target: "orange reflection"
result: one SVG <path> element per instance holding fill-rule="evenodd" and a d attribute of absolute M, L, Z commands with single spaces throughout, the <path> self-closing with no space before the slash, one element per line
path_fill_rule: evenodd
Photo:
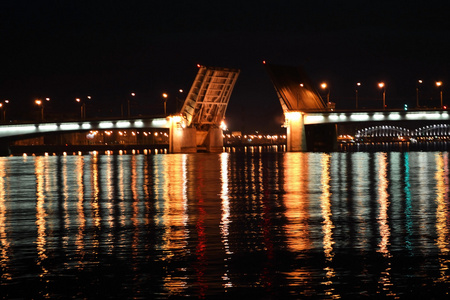
<path fill-rule="evenodd" d="M 7 218 L 6 195 L 7 183 L 5 179 L 7 175 L 5 171 L 7 169 L 6 162 L 5 158 L 0 158 L 0 247 L 0 259 L 1 279 L 4 280 L 11 280 L 11 274 L 9 268 L 10 256 L 9 258 L 10 249 L 11 245 L 8 236 Z"/>
<path fill-rule="evenodd" d="M 330 154 L 323 154 L 321 161 L 322 172 L 321 179 L 322 192 L 321 197 L 322 218 L 324 219 L 322 229 L 323 235 L 323 243 L 325 256 L 327 260 L 331 260 L 334 255 L 333 250 L 334 241 L 332 236 L 334 227 L 332 219 L 331 203 L 330 180 Z"/>
<path fill-rule="evenodd" d="M 84 210 L 84 184 L 83 180 L 84 168 L 84 156 L 77 156 L 76 163 L 75 173 L 76 179 L 78 200 L 77 203 L 77 211 L 78 231 L 76 235 L 75 242 L 76 247 L 79 258 L 79 268 L 83 268 L 83 258 L 85 254 L 85 245 L 84 241 L 86 225 L 86 218 Z"/>
<path fill-rule="evenodd" d="M 448 180 L 449 176 L 448 167 L 449 169 L 448 155 L 444 157 L 442 153 L 438 153 L 435 155 L 436 161 L 436 172 L 435 176 L 436 182 L 436 200 L 437 204 L 436 213 L 436 224 L 437 238 L 436 243 L 441 253 L 439 258 L 440 270 L 440 276 L 437 281 L 447 282 L 450 278 L 450 275 L 447 274 L 450 267 L 450 260 L 447 258 L 450 252 L 449 243 L 450 239 L 449 234 L 450 234 L 449 205 L 449 201 L 448 197 L 449 191 L 449 184 Z"/>
<path fill-rule="evenodd" d="M 47 257 L 47 251 L 46 246 L 47 242 L 46 225 L 46 219 L 47 215 L 45 207 L 45 170 L 44 159 L 48 159 L 45 157 L 39 156 L 35 158 L 36 191 L 37 200 L 36 207 L 36 214 L 37 236 L 36 244 L 37 250 L 38 259 L 37 264 L 41 266 L 42 272 L 40 275 L 42 277 L 49 272 L 43 265 L 43 263 Z"/>
<path fill-rule="evenodd" d="M 285 214 L 288 221 L 286 227 L 285 227 L 288 240 L 287 241 L 288 246 L 292 252 L 297 252 L 309 249 L 311 246 L 308 223 L 309 216 L 308 205 L 309 207 L 308 190 L 308 153 L 299 153 L 287 152 L 284 157 L 284 167 L 285 173 L 284 190 L 286 191 L 284 203 L 286 207 L 286 211 Z"/>
<path fill-rule="evenodd" d="M 163 174 L 162 183 L 154 194 L 158 194 L 158 200 L 157 200 L 160 212 L 156 213 L 160 216 L 160 226 L 164 228 L 162 242 L 159 246 L 164 254 L 162 260 L 169 260 L 173 259 L 175 255 L 181 255 L 187 247 L 187 241 L 188 233 L 186 228 L 187 224 L 187 198 L 186 194 L 187 184 L 186 166 L 187 154 L 178 154 L 176 155 L 171 155 L 161 158 L 162 165 L 157 166 L 161 169 L 159 174 Z M 178 295 L 182 295 L 187 286 L 187 280 L 186 276 L 176 276 L 168 273 L 164 279 L 164 285 L 170 296 Z"/>
<path fill-rule="evenodd" d="M 379 230 L 381 239 L 378 245 L 379 249 L 376 251 L 382 254 L 386 258 L 390 258 L 391 256 L 389 248 L 390 244 L 390 232 L 388 210 L 390 205 L 389 201 L 388 184 L 389 186 L 388 173 L 388 168 L 387 153 L 379 153 L 377 159 L 378 157 L 378 197 L 379 211 L 378 218 Z M 394 297 L 397 295 L 390 289 L 394 286 L 391 279 L 391 262 L 387 261 L 386 269 L 382 272 L 378 282 L 383 291 L 383 295 Z"/>
<path fill-rule="evenodd" d="M 333 234 L 334 225 L 332 220 L 331 199 L 331 189 L 330 182 L 331 178 L 330 174 L 331 154 L 322 154 L 321 161 L 321 182 L 322 192 L 320 200 L 321 202 L 322 216 L 323 220 L 322 224 L 323 242 L 324 254 L 327 261 L 331 262 L 334 256 L 333 247 L 334 243 Z M 322 284 L 329 287 L 323 292 L 332 299 L 338 299 L 341 297 L 336 292 L 332 285 L 333 281 L 332 279 L 336 276 L 334 268 L 329 265 L 324 268 L 327 281 L 323 281 Z"/>
<path fill-rule="evenodd" d="M 284 198 L 284 204 L 286 208 L 285 215 L 287 221 L 285 226 L 285 230 L 287 239 L 286 243 L 290 251 L 299 255 L 303 252 L 311 248 L 311 241 L 309 229 L 309 201 L 308 178 L 309 172 L 308 153 L 300 153 L 288 152 L 284 154 L 284 164 L 283 168 L 285 172 L 284 177 L 284 186 L 282 189 L 286 192 Z M 310 271 L 305 268 L 298 268 L 287 274 L 292 283 L 307 286 L 308 282 L 311 281 Z"/>
<path fill-rule="evenodd" d="M 109 155 L 104 158 L 106 161 L 104 177 L 105 179 L 105 184 L 103 185 L 103 189 L 106 189 L 106 197 L 104 205 L 104 209 L 106 210 L 104 220 L 106 226 L 110 228 L 108 231 L 106 239 L 108 242 L 108 252 L 112 254 L 115 244 L 116 243 L 110 242 L 114 239 L 112 230 L 114 226 L 114 215 L 113 217 L 114 211 L 113 202 L 116 200 L 114 196 L 114 190 L 115 184 L 113 180 L 114 173 L 113 168 L 114 157 Z"/>
<path fill-rule="evenodd" d="M 381 239 L 378 245 L 378 252 L 382 253 L 385 256 L 389 256 L 389 249 L 388 249 L 390 237 L 390 232 L 388 216 L 389 200 L 388 188 L 387 167 L 387 153 L 382 153 L 378 155 L 378 202 L 380 207 L 379 210 L 378 220 L 379 228 Z"/>
<path fill-rule="evenodd" d="M 222 243 L 224 247 L 227 258 L 231 259 L 232 252 L 230 248 L 229 239 L 230 213 L 230 205 L 228 192 L 229 188 L 229 175 L 228 171 L 229 153 L 221 153 L 220 156 L 220 165 L 221 169 L 220 173 L 221 177 L 221 183 L 222 183 L 220 196 L 222 201 L 222 212 L 220 228 L 222 239 Z M 233 287 L 228 266 L 225 262 L 225 272 L 222 278 L 224 282 L 223 286 L 225 289 Z"/>

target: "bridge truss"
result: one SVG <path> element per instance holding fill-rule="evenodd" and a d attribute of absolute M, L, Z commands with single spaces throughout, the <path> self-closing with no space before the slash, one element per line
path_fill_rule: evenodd
<path fill-rule="evenodd" d="M 197 75 L 181 110 L 181 114 L 187 122 L 186 126 L 203 130 L 207 130 L 212 127 L 219 127 L 224 118 L 228 103 L 233 89 L 239 74 L 241 70 L 235 69 L 200 66 Z"/>

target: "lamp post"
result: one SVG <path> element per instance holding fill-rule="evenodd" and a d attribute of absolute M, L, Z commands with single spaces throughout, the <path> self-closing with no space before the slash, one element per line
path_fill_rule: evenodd
<path fill-rule="evenodd" d="M 4 99 L 4 101 L 0 103 L 0 108 L 2 111 L 2 121 L 6 121 L 6 106 L 9 102 L 10 101 L 6 99 L 5 101 Z"/>
<path fill-rule="evenodd" d="M 442 110 L 443 107 L 443 96 L 442 81 L 436 81 L 436 85 L 440 90 L 440 104 Z"/>
<path fill-rule="evenodd" d="M 386 90 L 384 82 L 379 82 L 381 83 L 378 83 L 379 88 L 383 89 L 382 90 L 383 107 L 383 111 L 384 110 L 386 109 L 385 96 L 385 92 Z"/>
<path fill-rule="evenodd" d="M 355 94 L 355 108 L 358 109 L 358 87 L 362 86 L 361 85 L 361 83 L 359 82 L 356 83 Z"/>
<path fill-rule="evenodd" d="M 86 119 L 86 102 L 84 101 L 80 98 L 76 98 L 75 101 L 81 104 L 80 109 L 80 118 L 82 119 Z M 91 96 L 87 96 L 85 97 L 89 100 L 93 98 Z"/>
<path fill-rule="evenodd" d="M 416 88 L 416 108 L 419 108 L 420 107 L 419 102 L 419 93 L 420 87 L 419 89 L 420 85 L 424 82 L 422 80 L 418 80 Z"/>
<path fill-rule="evenodd" d="M 299 109 L 299 100 L 301 91 L 304 86 L 303 82 L 302 84 L 301 82 L 299 85 L 299 90 L 297 94 L 297 109 Z"/>
<path fill-rule="evenodd" d="M 130 98 L 128 98 L 127 101 L 127 115 L 129 119 L 131 116 L 131 109 L 130 102 Z M 131 97 L 135 97 L 137 95 L 133 92 L 129 95 L 131 95 Z"/>
<path fill-rule="evenodd" d="M 164 115 L 167 116 L 167 101 L 168 95 L 167 93 L 163 93 L 162 95 L 164 103 Z"/>
<path fill-rule="evenodd" d="M 35 104 L 39 106 L 40 107 L 41 121 L 44 121 L 44 104 L 45 102 L 43 100 L 37 99 L 35 100 Z M 47 97 L 46 99 L 45 97 L 45 101 L 49 102 L 50 100 L 51 99 Z"/>
<path fill-rule="evenodd" d="M 327 96 L 326 94 L 327 103 L 327 105 L 326 103 L 328 109 L 332 108 L 331 107 L 330 98 L 330 90 L 327 84 L 328 83 L 322 82 L 320 86 L 323 90 L 327 90 Z"/>

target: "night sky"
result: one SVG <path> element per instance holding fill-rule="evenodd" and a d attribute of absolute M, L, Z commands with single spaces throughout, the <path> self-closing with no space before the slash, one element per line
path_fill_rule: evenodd
<path fill-rule="evenodd" d="M 422 78 L 421 105 L 438 106 L 439 94 L 434 82 L 440 79 L 444 84 L 444 102 L 450 103 L 450 33 L 450 20 L 446 1 L 391 1 L 296 1 L 229 1 L 1 1 L 0 6 L 0 99 L 11 99 L 8 115 L 11 119 L 32 118 L 37 109 L 33 103 L 36 98 L 51 97 L 47 110 L 48 114 L 61 115 L 80 112 L 74 98 L 92 95 L 92 101 L 88 106 L 87 116 L 120 116 L 120 106 L 133 91 L 137 95 L 132 101 L 132 114 L 163 114 L 162 93 L 169 93 L 169 110 L 174 110 L 179 88 L 188 91 L 197 72 L 197 64 L 242 69 L 225 116 L 230 130 L 278 132 L 282 123 L 282 111 L 273 86 L 262 64 L 263 60 L 276 64 L 302 66 L 315 83 L 326 81 L 330 87 L 330 95 L 337 108 L 354 108 L 356 82 L 363 83 L 359 93 L 361 107 L 381 107 L 381 92 L 376 88 L 379 81 L 387 82 L 386 99 L 388 107 L 416 106 L 416 81 Z"/>

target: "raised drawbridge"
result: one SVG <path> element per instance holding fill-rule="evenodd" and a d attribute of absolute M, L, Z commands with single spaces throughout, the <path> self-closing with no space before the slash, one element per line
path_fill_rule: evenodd
<path fill-rule="evenodd" d="M 170 135 L 171 139 L 169 147 L 169 151 L 173 153 L 185 153 L 201 151 L 212 152 L 219 152 L 223 151 L 223 136 L 221 127 L 230 97 L 239 74 L 240 70 L 236 69 L 213 67 L 200 66 L 193 84 L 186 98 L 179 114 L 171 116 Z"/>
<path fill-rule="evenodd" d="M 335 126 L 326 125 L 321 128 L 315 128 L 318 130 L 310 130 L 307 134 L 304 124 L 304 118 L 307 113 L 313 111 L 326 111 L 333 110 L 332 103 L 330 102 L 325 103 L 302 68 L 298 66 L 285 66 L 269 64 L 265 63 L 265 67 L 271 79 L 277 94 L 283 110 L 285 118 L 285 123 L 284 125 L 287 129 L 287 151 L 305 151 L 309 149 L 314 149 L 314 144 L 320 143 L 322 138 L 336 140 L 336 130 Z"/>

